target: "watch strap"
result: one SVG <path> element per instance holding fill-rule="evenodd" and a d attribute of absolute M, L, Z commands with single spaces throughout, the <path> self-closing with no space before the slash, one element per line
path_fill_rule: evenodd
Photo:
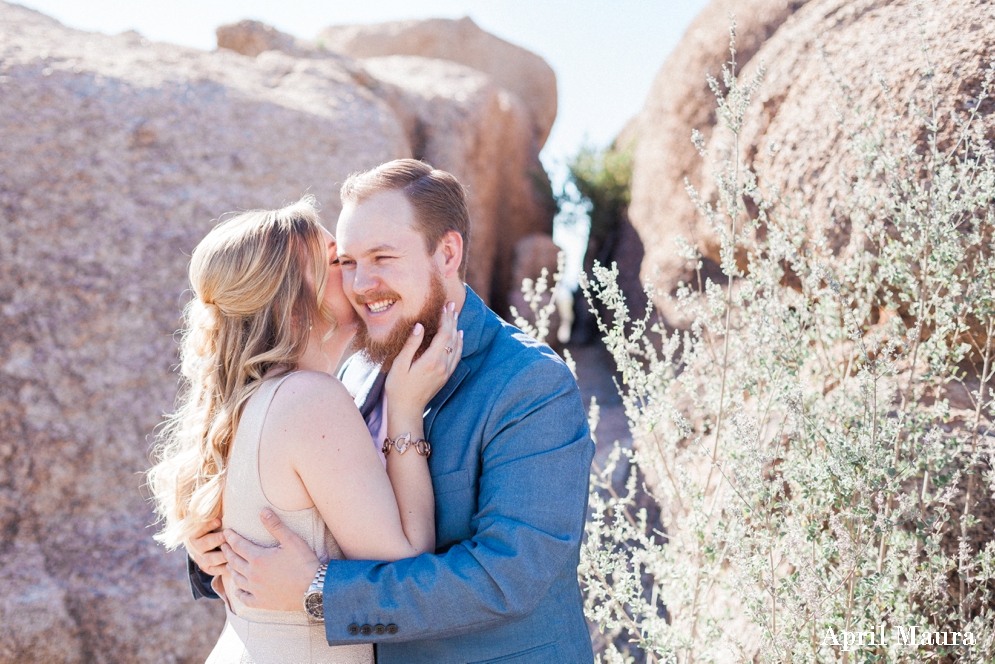
<path fill-rule="evenodd" d="M 303 603 L 305 611 L 310 618 L 319 621 L 324 621 L 323 603 L 323 590 L 325 577 L 327 569 L 327 562 L 320 565 L 304 597 Z"/>
<path fill-rule="evenodd" d="M 327 562 L 320 565 L 310 586 L 307 592 L 323 592 L 324 582 L 328 564 Z"/>

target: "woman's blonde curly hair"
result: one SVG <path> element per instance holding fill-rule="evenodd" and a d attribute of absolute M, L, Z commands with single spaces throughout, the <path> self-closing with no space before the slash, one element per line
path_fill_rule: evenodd
<path fill-rule="evenodd" d="M 332 314 L 322 303 L 328 267 L 327 246 L 321 229 L 313 197 L 307 195 L 298 202 L 278 210 L 246 212 L 220 222 L 195 248 L 188 273 L 194 296 L 185 309 L 180 356 L 183 385 L 177 410 L 169 417 L 159 433 L 153 453 L 155 464 L 148 472 L 148 481 L 163 529 L 154 537 L 170 549 L 189 544 L 190 538 L 208 522 L 222 515 L 222 503 L 229 453 L 243 408 L 269 370 L 294 370 L 306 346 L 312 322 L 319 319 L 334 325 Z"/>

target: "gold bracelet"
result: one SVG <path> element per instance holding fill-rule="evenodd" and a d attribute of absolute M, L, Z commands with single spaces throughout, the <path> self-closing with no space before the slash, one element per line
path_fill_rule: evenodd
<path fill-rule="evenodd" d="M 431 453 L 431 444 L 423 438 L 413 442 L 411 440 L 411 434 L 408 432 L 393 439 L 386 437 L 381 448 L 381 452 L 386 456 L 390 453 L 391 448 L 396 449 L 399 455 L 404 453 L 409 447 L 414 447 L 418 454 L 427 458 Z"/>
<path fill-rule="evenodd" d="M 426 458 L 430 456 L 432 450 L 430 442 L 423 438 L 411 443 L 414 447 L 418 454 Z"/>

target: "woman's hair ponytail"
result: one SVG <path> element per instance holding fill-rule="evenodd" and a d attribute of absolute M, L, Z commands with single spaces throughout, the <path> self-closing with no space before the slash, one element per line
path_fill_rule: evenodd
<path fill-rule="evenodd" d="M 190 281 L 194 296 L 184 310 L 184 326 L 180 350 L 182 389 L 177 410 L 168 417 L 157 438 L 153 454 L 156 464 L 148 471 L 148 481 L 162 528 L 155 538 L 171 549 L 186 544 L 203 525 L 220 516 L 229 455 L 241 413 L 266 373 L 275 368 L 294 370 L 307 344 L 310 322 L 319 319 L 334 323 L 330 312 L 322 305 L 328 266 L 326 244 L 311 195 L 290 206 L 274 211 L 250 211 L 220 222 L 198 245 L 191 258 Z"/>

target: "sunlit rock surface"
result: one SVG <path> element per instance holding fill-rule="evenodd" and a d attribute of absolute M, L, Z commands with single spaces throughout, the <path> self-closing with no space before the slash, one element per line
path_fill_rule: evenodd
<path fill-rule="evenodd" d="M 483 72 L 492 78 L 495 84 L 517 96 L 527 109 L 534 129 L 537 148 L 541 148 L 549 134 L 557 113 L 557 93 L 555 72 L 541 57 L 525 49 L 507 42 L 481 29 L 469 17 L 457 20 L 439 19 L 402 21 L 368 25 L 330 26 L 319 33 L 317 43 L 322 48 L 360 58 L 394 55 L 409 55 L 453 61 Z"/>
<path fill-rule="evenodd" d="M 707 83 L 706 75 L 721 79 L 721 66 L 730 59 L 729 42 L 730 15 L 736 16 L 738 60 L 741 64 L 750 60 L 767 40 L 806 0 L 713 0 L 696 18 L 658 73 L 643 109 L 626 129 L 627 143 L 635 139 L 631 203 L 628 210 L 630 219 L 642 239 L 645 251 L 642 273 L 663 293 L 672 293 L 681 280 L 690 280 L 692 273 L 686 261 L 676 255 L 678 236 L 711 248 L 711 233 L 701 220 L 685 189 L 685 177 L 694 186 L 701 186 L 702 160 L 691 142 L 692 129 L 698 129 L 708 140 L 715 124 L 715 98 Z M 657 303 L 668 323 L 680 323 L 672 306 L 661 298 Z M 706 263 L 704 276 L 715 276 L 718 268 Z"/>
<path fill-rule="evenodd" d="M 938 144 L 942 152 L 951 149 L 959 131 L 949 115 L 953 109 L 963 119 L 976 110 L 975 127 L 985 128 L 989 144 L 995 144 L 995 100 L 989 99 L 975 109 L 985 70 L 995 58 L 995 4 L 973 0 L 937 0 L 923 4 L 922 17 L 918 17 L 914 6 L 903 2 L 814 0 L 785 24 L 750 61 L 749 70 L 764 61 L 768 69 L 755 103 L 745 118 L 740 149 L 742 158 L 761 174 L 761 184 L 768 189 L 776 188 L 796 198 L 792 207 L 807 212 L 809 227 L 822 229 L 834 251 L 846 250 L 850 237 L 850 224 L 843 201 L 854 198 L 852 185 L 859 161 L 846 136 L 860 121 L 874 119 L 874 127 L 889 148 L 898 149 L 900 132 L 910 132 L 919 152 L 926 153 L 928 136 L 922 125 L 908 118 L 908 103 L 915 103 L 926 117 L 935 102 L 938 120 Z M 894 123 L 890 117 L 894 111 L 906 115 Z"/>
<path fill-rule="evenodd" d="M 750 76 L 762 63 L 766 76 L 744 121 L 739 156 L 759 173 L 760 186 L 790 194 L 794 208 L 807 214 L 810 228 L 818 227 L 837 251 L 849 241 L 849 221 L 840 213 L 856 163 L 846 148 L 847 136 L 839 121 L 843 115 L 853 120 L 857 113 L 886 117 L 889 103 L 900 107 L 915 95 L 921 104 L 928 104 L 927 87 L 931 84 L 942 111 L 949 112 L 951 103 L 963 112 L 979 90 L 984 66 L 995 54 L 995 4 L 973 0 L 939 0 L 925 4 L 921 28 L 913 5 L 896 1 L 858 0 L 714 0 L 697 18 L 657 76 L 649 98 L 635 122 L 638 141 L 635 153 L 630 216 L 647 249 L 642 272 L 663 293 L 672 293 L 680 280 L 691 281 L 694 276 L 689 263 L 675 254 L 677 236 L 685 237 L 705 255 L 703 276 L 725 281 L 718 271 L 718 241 L 685 192 L 685 178 L 711 202 L 717 197 L 711 168 L 691 144 L 692 129 L 700 130 L 710 157 L 720 158 L 729 145 L 728 133 L 716 132 L 715 99 L 705 81 L 706 74 L 721 79 L 721 65 L 728 60 L 728 14 L 735 14 L 738 25 L 737 54 L 739 77 Z M 929 81 L 921 75 L 928 65 L 921 50 L 920 29 L 924 32 L 934 73 Z M 993 107 L 991 100 L 978 110 L 992 137 Z M 659 299 L 665 317 L 673 326 L 684 323 L 669 304 Z M 953 134 L 953 124 L 945 121 L 940 128 L 941 144 Z M 901 128 L 880 125 L 887 137 Z M 917 137 L 925 149 L 924 134 Z M 890 89 L 884 93 L 880 80 Z"/>

